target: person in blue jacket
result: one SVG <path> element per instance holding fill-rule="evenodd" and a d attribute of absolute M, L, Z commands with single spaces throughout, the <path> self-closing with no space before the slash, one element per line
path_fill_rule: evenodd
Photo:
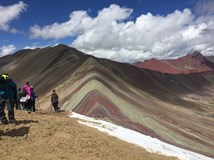
<path fill-rule="evenodd" d="M 16 84 L 12 79 L 8 77 L 8 74 L 4 74 L 0 75 L 0 123 L 3 124 L 7 124 L 8 122 L 8 121 L 5 114 L 5 104 L 8 103 L 7 105 L 8 115 L 9 123 L 15 123 L 14 110 L 14 103 L 17 97 L 17 88 Z"/>
<path fill-rule="evenodd" d="M 35 101 L 38 96 L 37 97 L 34 90 L 34 86 L 30 86 L 31 98 L 31 109 L 34 113 L 35 111 Z"/>

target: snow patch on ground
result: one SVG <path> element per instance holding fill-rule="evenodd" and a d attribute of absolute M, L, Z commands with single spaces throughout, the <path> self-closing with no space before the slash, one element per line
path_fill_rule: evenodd
<path fill-rule="evenodd" d="M 200 154 L 183 149 L 166 143 L 159 140 L 132 130 L 101 120 L 96 119 L 82 115 L 72 112 L 69 116 L 72 118 L 79 118 L 78 122 L 85 125 L 98 129 L 100 131 L 107 133 L 112 136 L 116 137 L 120 139 L 130 143 L 135 144 L 145 149 L 150 152 L 162 154 L 168 156 L 178 157 L 181 160 L 213 160 L 213 159 Z"/>

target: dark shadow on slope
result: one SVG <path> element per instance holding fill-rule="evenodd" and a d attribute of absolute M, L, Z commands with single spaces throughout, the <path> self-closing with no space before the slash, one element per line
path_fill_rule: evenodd
<path fill-rule="evenodd" d="M 161 101 L 167 102 L 174 105 L 183 107 L 184 108 L 198 112 L 203 112 L 207 109 L 206 108 L 201 106 L 201 105 L 194 102 L 189 101 L 181 99 L 182 98 L 177 97 L 174 95 L 172 95 L 160 93 L 155 92 L 153 93 L 150 92 L 150 94 L 158 99 L 163 100 Z"/>
<path fill-rule="evenodd" d="M 20 127 L 22 128 L 14 129 L 4 132 L 0 131 L 0 136 L 4 136 L 17 137 L 21 137 L 29 133 L 29 131 L 30 127 Z"/>
<path fill-rule="evenodd" d="M 17 125 L 24 124 L 34 123 L 38 123 L 40 121 L 28 120 L 20 120 L 16 122 Z"/>
<path fill-rule="evenodd" d="M 44 72 L 52 67 L 58 62 L 59 62 L 64 55 L 68 50 L 67 47 L 66 49 L 60 50 L 58 54 L 57 52 L 57 56 L 53 58 L 53 59 L 47 66 L 47 67 L 42 70 L 40 74 Z M 52 49 L 51 51 L 53 52 Z M 50 52 L 49 54 L 51 54 Z"/>

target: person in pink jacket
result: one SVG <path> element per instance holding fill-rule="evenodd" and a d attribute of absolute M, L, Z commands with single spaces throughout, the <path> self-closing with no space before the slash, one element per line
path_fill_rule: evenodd
<path fill-rule="evenodd" d="M 31 98 L 32 98 L 30 86 L 28 80 L 23 87 L 23 88 L 27 94 L 27 96 L 28 94 L 30 98 L 28 100 L 25 104 L 25 109 L 23 109 L 29 112 L 32 110 L 31 107 Z"/>
<path fill-rule="evenodd" d="M 27 81 L 23 87 L 24 89 L 31 98 L 31 94 L 29 82 Z"/>

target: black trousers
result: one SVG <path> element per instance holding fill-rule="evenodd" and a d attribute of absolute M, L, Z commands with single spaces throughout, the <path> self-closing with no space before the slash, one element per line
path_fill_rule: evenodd
<path fill-rule="evenodd" d="M 52 106 L 54 107 L 55 112 L 58 112 L 58 106 L 59 102 L 52 102 Z"/>
<path fill-rule="evenodd" d="M 31 100 L 31 103 L 32 111 L 35 112 L 35 100 Z"/>
<path fill-rule="evenodd" d="M 0 121 L 7 121 L 6 115 L 5 112 L 5 105 L 7 105 L 8 115 L 8 119 L 11 120 L 15 120 L 14 113 L 14 101 L 15 101 L 13 97 L 6 99 L 1 99 L 0 102 Z"/>

